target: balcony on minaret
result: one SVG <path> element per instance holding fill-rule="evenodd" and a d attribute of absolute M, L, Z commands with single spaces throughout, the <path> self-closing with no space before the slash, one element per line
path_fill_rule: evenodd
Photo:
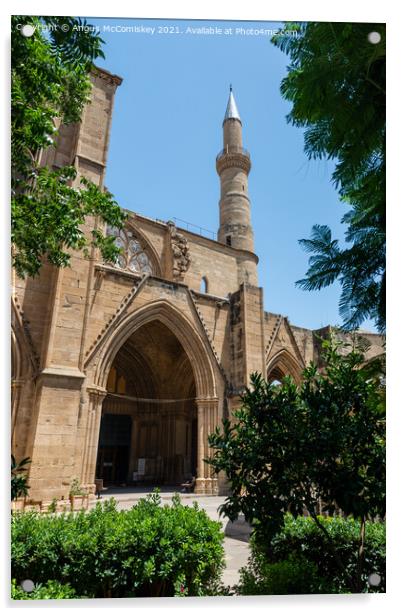
<path fill-rule="evenodd" d="M 225 154 L 234 153 L 238 153 L 242 154 L 248 158 L 250 159 L 250 154 L 248 150 L 240 146 L 232 145 L 230 146 L 228 145 L 220 151 L 216 157 L 217 162 L 220 158 L 222 158 Z"/>
<path fill-rule="evenodd" d="M 216 168 L 219 176 L 223 170 L 230 167 L 238 166 L 244 170 L 248 174 L 251 168 L 251 160 L 249 151 L 241 146 L 237 145 L 226 145 L 218 154 L 216 157 Z"/>

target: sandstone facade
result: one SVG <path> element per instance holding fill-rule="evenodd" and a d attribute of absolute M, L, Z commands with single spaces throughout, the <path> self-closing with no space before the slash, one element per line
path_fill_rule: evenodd
<path fill-rule="evenodd" d="M 216 162 L 221 184 L 220 219 L 218 242 L 177 227 L 172 221 L 162 222 L 129 211 L 125 231 L 107 229 L 123 251 L 117 264 L 105 264 L 95 249 L 88 258 L 73 252 L 70 268 L 58 269 L 45 264 L 39 277 L 25 280 L 14 277 L 12 308 L 12 450 L 17 459 L 28 456 L 32 459 L 29 480 L 31 498 L 45 501 L 67 498 L 74 477 L 93 494 L 96 477 L 110 483 L 178 484 L 192 474 L 196 475 L 196 491 L 212 494 L 225 491 L 224 478 L 215 478 L 203 459 L 210 453 L 206 436 L 235 408 L 253 370 L 279 381 L 288 373 L 299 381 L 301 370 L 312 360 L 319 360 L 320 348 L 315 333 L 327 336 L 329 327 L 317 332 L 291 325 L 285 316 L 264 312 L 263 289 L 258 286 L 257 270 L 258 258 L 254 253 L 248 182 L 251 160 L 242 143 L 242 124 L 231 92 L 223 127 L 224 143 Z M 120 78 L 98 68 L 94 73 L 92 97 L 79 125 L 61 127 L 57 146 L 42 153 L 42 164 L 60 166 L 74 163 L 79 173 L 103 187 L 114 98 Z M 382 353 L 382 340 L 374 334 L 368 334 L 371 355 Z M 84 232 L 89 233 L 100 221 L 88 218 Z"/>

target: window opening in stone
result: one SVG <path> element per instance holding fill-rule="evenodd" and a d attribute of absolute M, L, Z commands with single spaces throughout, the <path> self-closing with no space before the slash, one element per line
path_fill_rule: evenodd
<path fill-rule="evenodd" d="M 107 227 L 107 235 L 115 237 L 114 243 L 121 251 L 113 265 L 119 269 L 126 270 L 139 274 L 152 274 L 153 272 L 149 258 L 141 243 L 134 235 L 131 231 L 124 229 L 120 230 L 114 227 Z"/>
<path fill-rule="evenodd" d="M 200 288 L 201 293 L 203 293 L 207 294 L 208 292 L 208 281 L 206 277 L 204 276 L 203 278 L 202 276 Z"/>

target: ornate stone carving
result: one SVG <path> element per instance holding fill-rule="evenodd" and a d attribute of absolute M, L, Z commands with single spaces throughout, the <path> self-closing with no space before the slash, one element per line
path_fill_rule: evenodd
<path fill-rule="evenodd" d="M 184 235 L 178 232 L 176 226 L 172 221 L 168 221 L 168 225 L 170 236 L 173 259 L 173 277 L 177 279 L 182 279 L 185 273 L 188 269 L 191 261 L 189 253 L 188 242 Z"/>

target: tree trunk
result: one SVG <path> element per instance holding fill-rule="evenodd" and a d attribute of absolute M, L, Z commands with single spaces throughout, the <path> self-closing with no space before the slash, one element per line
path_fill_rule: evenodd
<path fill-rule="evenodd" d="M 314 520 L 317 525 L 327 538 L 329 548 L 337 564 L 339 569 L 343 572 L 347 579 L 353 592 L 361 592 L 356 589 L 356 585 L 353 577 L 348 574 L 345 565 L 339 556 L 334 546 L 331 538 L 327 530 L 324 525 L 322 525 L 314 511 L 313 513 L 309 511 L 309 514 Z"/>

